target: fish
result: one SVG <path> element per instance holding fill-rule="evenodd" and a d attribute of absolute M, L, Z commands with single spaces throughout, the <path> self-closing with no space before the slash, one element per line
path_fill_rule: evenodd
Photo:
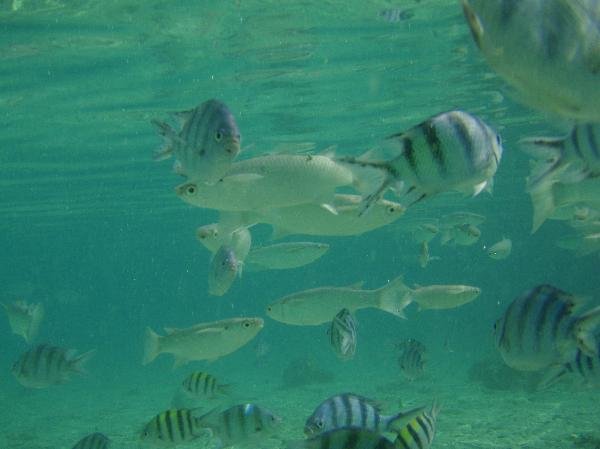
<path fill-rule="evenodd" d="M 538 173 L 528 179 L 527 189 L 533 190 L 539 187 L 540 183 L 551 182 L 558 179 L 564 182 L 577 182 L 584 177 L 600 175 L 600 124 L 585 123 L 587 124 L 576 124 L 567 136 L 556 138 L 550 138 L 542 137 L 522 139 L 520 142 L 525 150 L 538 160 L 546 163 Z"/>
<path fill-rule="evenodd" d="M 224 446 L 229 446 L 235 444 L 251 442 L 255 442 L 260 439 L 268 437 L 275 432 L 282 422 L 281 418 L 263 407 L 252 403 L 246 403 L 233 406 L 221 412 L 210 412 L 198 420 L 199 424 L 210 429 L 217 438 L 219 438 Z"/>
<path fill-rule="evenodd" d="M 157 120 L 152 121 L 159 133 L 165 140 L 165 146 L 155 154 L 155 160 L 162 160 L 174 155 L 177 159 L 175 166 L 176 172 L 196 182 L 213 184 L 223 177 L 241 150 L 241 135 L 235 119 L 228 107 L 222 101 L 211 99 L 190 110 L 176 113 L 177 118 L 181 121 L 181 128 L 178 132 L 165 122 Z"/>
<path fill-rule="evenodd" d="M 188 409 L 169 409 L 158 414 L 154 417 L 145 425 L 140 434 L 139 439 L 142 444 L 163 447 L 172 447 L 183 443 L 187 443 L 201 439 L 205 439 L 208 441 L 211 436 L 210 430 L 206 429 L 201 423 L 202 416 L 194 416 L 195 411 Z"/>
<path fill-rule="evenodd" d="M 244 261 L 249 253 L 252 243 L 252 239 L 250 231 L 247 226 L 241 226 L 229 231 L 228 226 L 223 226 L 218 223 L 213 223 L 199 226 L 196 231 L 196 236 L 199 242 L 211 253 L 215 254 L 223 244 L 230 246 L 234 252 L 238 261 Z"/>
<path fill-rule="evenodd" d="M 427 241 L 420 242 L 420 248 L 418 260 L 419 260 L 419 264 L 422 268 L 426 268 L 429 262 L 436 260 L 440 260 L 440 256 L 431 256 L 429 250 L 429 245 Z"/>
<path fill-rule="evenodd" d="M 343 393 L 329 398 L 322 402 L 305 422 L 304 433 L 308 436 L 318 435 L 342 427 L 353 427 L 381 433 L 386 432 L 398 432 L 411 420 L 424 410 L 420 407 L 388 416 L 382 415 L 378 406 L 371 400 L 362 396 L 351 393 Z"/>
<path fill-rule="evenodd" d="M 12 303 L 6 304 L 2 303 L 7 315 L 11 329 L 14 334 L 19 335 L 24 338 L 27 343 L 31 343 L 36 337 L 39 331 L 39 328 L 44 316 L 44 307 L 42 303 L 30 304 L 24 301 L 17 301 Z"/>
<path fill-rule="evenodd" d="M 458 307 L 468 303 L 476 299 L 481 294 L 481 289 L 475 286 L 463 285 L 430 285 L 428 286 L 419 286 L 411 290 L 410 294 L 412 301 L 419 305 L 419 309 L 449 309 Z"/>
<path fill-rule="evenodd" d="M 68 382 L 74 374 L 80 374 L 85 372 L 82 366 L 94 355 L 95 349 L 76 356 L 75 351 L 45 344 L 40 344 L 25 352 L 12 366 L 12 373 L 20 384 L 28 388 L 43 388 Z"/>
<path fill-rule="evenodd" d="M 580 122 L 600 122 L 600 54 L 597 49 L 600 42 L 600 9 L 597 5 L 597 0 L 540 0 L 518 1 L 496 0 L 462 0 L 463 11 L 474 41 L 489 65 L 511 86 L 516 90 L 520 99 L 534 108 Z"/>
<path fill-rule="evenodd" d="M 272 154 L 234 162 L 225 175 L 215 185 L 210 185 L 193 182 L 186 182 L 176 187 L 176 193 L 180 199 L 194 206 L 222 211 L 258 211 L 278 207 L 286 207 L 300 204 L 315 203 L 335 213 L 331 204 L 336 187 L 353 186 L 360 188 L 362 180 L 357 176 L 358 171 L 345 166 L 326 155 Z"/>
<path fill-rule="evenodd" d="M 543 223 L 555 213 L 557 209 L 575 205 L 590 207 L 593 209 L 600 209 L 600 177 L 587 177 L 576 183 L 550 182 L 540 183 L 536 188 L 529 191 L 533 207 L 533 214 L 532 233 L 536 232 Z"/>
<path fill-rule="evenodd" d="M 466 224 L 474 226 L 478 226 L 484 223 L 486 219 L 486 217 L 480 214 L 464 211 L 460 211 L 444 215 L 439 219 L 442 227 L 449 227 L 465 225 Z"/>
<path fill-rule="evenodd" d="M 436 237 L 440 231 L 439 225 L 429 222 L 424 223 L 420 223 L 411 229 L 411 233 L 414 241 L 420 244 L 423 243 L 428 243 Z"/>
<path fill-rule="evenodd" d="M 72 449 L 108 449 L 111 447 L 111 443 L 110 439 L 103 434 L 98 432 L 88 435 L 80 440 Z"/>
<path fill-rule="evenodd" d="M 407 379 L 414 380 L 422 376 L 424 372 L 425 360 L 425 353 L 426 349 L 424 344 L 414 339 L 410 338 L 399 343 L 398 346 L 401 352 L 399 356 L 398 361 L 401 370 Z"/>
<path fill-rule="evenodd" d="M 378 200 L 367 215 L 359 216 L 361 206 L 362 196 L 353 194 L 335 194 L 332 204 L 336 214 L 318 204 L 310 203 L 280 208 L 262 210 L 245 218 L 246 222 L 261 222 L 269 224 L 273 227 L 273 238 L 280 238 L 287 235 L 296 234 L 327 236 L 345 236 L 360 235 L 393 223 L 403 215 L 406 209 L 399 203 L 382 199 Z"/>
<path fill-rule="evenodd" d="M 342 427 L 323 432 L 304 440 L 289 442 L 286 449 L 346 449 L 350 448 L 363 449 L 400 449 L 394 443 L 378 432 L 358 427 Z"/>
<path fill-rule="evenodd" d="M 571 250 L 575 252 L 576 256 L 581 257 L 600 251 L 600 232 L 587 233 L 582 233 L 564 236 L 563 236 L 556 241 L 556 245 L 561 248 Z"/>
<path fill-rule="evenodd" d="M 341 309 L 346 308 L 352 313 L 362 308 L 377 308 L 404 319 L 403 309 L 410 303 L 409 289 L 402 281 L 400 276 L 380 288 L 373 290 L 360 290 L 361 284 L 355 284 L 345 287 L 321 287 L 297 292 L 283 297 L 267 306 L 266 312 L 269 317 L 277 321 L 287 324 L 304 326 L 311 325 L 318 325 L 329 322 Z"/>
<path fill-rule="evenodd" d="M 523 371 L 536 371 L 563 363 L 573 357 L 578 348 L 591 355 L 596 351 L 593 330 L 600 325 L 600 306 L 583 313 L 579 313 L 583 300 L 548 284 L 541 284 L 527 291 L 515 299 L 494 325 L 494 333 L 495 345 L 506 364 L 512 368 Z"/>
<path fill-rule="evenodd" d="M 214 376 L 206 372 L 196 371 L 187 376 L 182 383 L 182 389 L 186 392 L 196 397 L 202 398 L 211 399 L 225 395 L 227 395 L 229 391 L 229 385 L 220 383 Z"/>
<path fill-rule="evenodd" d="M 311 263 L 323 256 L 329 249 L 329 244 L 312 242 L 288 242 L 252 248 L 248 255 L 245 265 L 248 269 L 255 271 L 264 270 L 279 270 L 297 268 Z"/>
<path fill-rule="evenodd" d="M 444 228 L 442 232 L 441 242 L 443 246 L 448 243 L 462 246 L 469 246 L 474 244 L 481 238 L 481 230 L 477 227 L 466 222 L 465 224 L 453 226 L 449 228 Z"/>
<path fill-rule="evenodd" d="M 229 289 L 237 276 L 241 276 L 243 263 L 237 259 L 236 255 L 231 246 L 224 243 L 214 255 L 211 260 L 208 278 L 208 294 L 216 296 L 223 296 Z"/>
<path fill-rule="evenodd" d="M 414 11 L 411 9 L 389 8 L 391 9 L 385 9 L 379 12 L 379 16 L 385 21 L 389 23 L 399 23 L 399 22 L 411 19 L 414 17 Z"/>
<path fill-rule="evenodd" d="M 348 309 L 344 308 L 336 315 L 332 321 L 328 332 L 331 346 L 338 357 L 342 360 L 349 360 L 353 358 L 356 351 L 357 340 L 356 327 L 357 326 L 356 321 Z"/>
<path fill-rule="evenodd" d="M 512 249 L 512 241 L 506 237 L 489 247 L 486 251 L 489 257 L 496 260 L 500 260 L 508 258 L 510 256 Z"/>
<path fill-rule="evenodd" d="M 175 356 L 174 368 L 185 364 L 193 360 L 215 360 L 231 353 L 248 343 L 258 334 L 265 324 L 262 318 L 253 318 L 239 317 L 204 323 L 200 323 L 185 329 L 171 328 L 165 328 L 167 335 L 161 336 L 155 333 L 151 328 L 147 327 L 145 337 L 143 363 L 145 365 L 151 362 L 160 354 L 169 353 Z"/>
<path fill-rule="evenodd" d="M 358 158 L 352 157 L 338 157 L 340 162 L 379 169 L 384 173 L 384 180 L 376 190 L 364 198 L 363 214 L 392 186 L 401 203 L 407 207 L 426 198 L 443 192 L 458 191 L 474 196 L 486 189 L 490 189 L 503 152 L 500 136 L 479 118 L 464 111 L 455 110 L 436 115 L 408 130 L 388 137 L 386 144 L 395 149 L 394 156 L 387 160 L 370 160 L 368 154 Z"/>
<path fill-rule="evenodd" d="M 436 422 L 440 407 L 435 401 L 429 410 L 424 410 L 408 422 L 405 427 L 399 431 L 393 445 L 398 449 L 429 449 L 433 441 L 436 430 Z"/>

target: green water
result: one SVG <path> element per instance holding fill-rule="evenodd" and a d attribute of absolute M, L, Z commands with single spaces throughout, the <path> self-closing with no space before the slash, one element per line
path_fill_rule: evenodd
<path fill-rule="evenodd" d="M 84 350 L 98 348 L 87 376 L 47 390 L 26 390 L 12 378 L 10 366 L 28 346 L 0 319 L 0 447 L 10 449 L 70 448 L 82 436 L 97 430 L 109 435 L 116 448 L 136 447 L 139 430 L 153 415 L 167 408 L 176 385 L 193 369 L 207 369 L 235 387 L 235 400 L 258 402 L 285 418 L 278 440 L 265 441 L 264 447 L 281 447 L 284 440 L 301 438 L 304 421 L 321 399 L 350 390 L 380 400 L 389 412 L 439 399 L 443 405 L 433 448 L 595 448 L 599 443 L 596 392 L 574 384 L 535 393 L 524 387 L 528 379 L 504 369 L 492 343 L 492 324 L 517 294 L 543 281 L 598 300 L 598 256 L 578 258 L 553 244 L 568 228 L 552 220 L 531 236 L 531 206 L 524 187 L 530 164 L 516 144 L 521 137 L 561 133 L 567 126 L 517 103 L 504 83 L 487 66 L 472 42 L 458 1 L 191 1 L 1 0 L 0 5 L 0 243 L 0 299 L 44 302 L 47 312 L 38 341 Z M 151 155 L 161 142 L 149 120 L 192 107 L 213 96 L 227 102 L 242 132 L 243 158 L 275 151 L 293 151 L 310 143 L 317 151 L 335 145 L 337 154 L 358 155 L 388 135 L 402 131 L 439 112 L 459 108 L 478 115 L 502 134 L 505 151 L 491 195 L 485 193 L 473 198 L 445 196 L 416 205 L 396 223 L 362 236 L 308 239 L 332 244 L 330 252 L 312 265 L 288 271 L 245 273 L 223 298 L 206 295 L 210 254 L 195 241 L 195 227 L 216 221 L 216 212 L 191 207 L 179 200 L 172 189 L 181 182 L 168 162 L 153 162 Z M 377 288 L 400 274 L 408 284 L 473 284 L 484 290 L 477 300 L 456 310 L 419 312 L 412 306 L 405 321 L 372 309 L 359 312 L 359 343 L 356 358 L 343 364 L 334 357 L 324 327 L 291 327 L 266 318 L 264 306 L 287 293 L 324 285 L 347 285 L 364 280 L 366 288 Z M 169 355 L 147 366 L 141 366 L 144 327 L 182 326 L 235 316 L 263 316 L 266 324 L 259 336 L 244 348 L 209 365 L 199 361 L 173 372 Z M 481 241 L 469 247 L 431 246 L 432 255 L 440 257 L 423 270 L 418 263 L 418 247 L 402 229 L 413 220 L 464 210 L 486 215 Z M 400 373 L 394 344 L 412 336 L 428 346 L 426 376 L 409 384 Z M 292 386 L 283 373 L 295 362 L 331 373 L 333 381 Z M 505 261 L 490 260 L 482 249 L 505 236 L 513 239 L 513 254 Z M 396 22 L 384 21 L 379 12 L 391 8 L 412 11 L 412 17 Z M 487 387 L 472 374 L 477 363 L 492 370 Z M 267 226 L 255 229 L 255 242 L 267 242 Z M 497 387 L 508 378 L 514 380 L 508 390 Z"/>

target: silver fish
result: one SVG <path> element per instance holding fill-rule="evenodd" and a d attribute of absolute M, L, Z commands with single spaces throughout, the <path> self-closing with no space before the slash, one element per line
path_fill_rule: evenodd
<path fill-rule="evenodd" d="M 440 407 L 435 401 L 429 410 L 424 410 L 408 422 L 405 427 L 399 431 L 393 445 L 398 449 L 430 449 L 436 430 L 436 422 Z"/>
<path fill-rule="evenodd" d="M 466 224 L 458 225 L 448 228 L 444 228 L 442 232 L 441 242 L 443 246 L 448 243 L 462 246 L 469 246 L 474 244 L 481 238 L 481 230 L 477 227 L 473 225 L 465 223 Z"/>
<path fill-rule="evenodd" d="M 463 111 L 450 111 L 432 117 L 420 124 L 404 132 L 390 136 L 387 142 L 396 149 L 396 154 L 390 160 L 376 161 L 370 160 L 366 157 L 359 158 L 347 157 L 338 160 L 351 164 L 380 169 L 385 175 L 385 179 L 376 191 L 365 198 L 365 210 L 381 197 L 389 187 L 393 187 L 396 193 L 407 207 L 425 198 L 442 192 L 455 191 L 476 195 L 486 188 L 491 188 L 491 183 L 501 158 L 502 150 L 500 137 L 480 119 Z"/>
<path fill-rule="evenodd" d="M 593 334 L 594 328 L 600 326 L 600 306 L 582 314 L 576 311 L 581 305 L 581 300 L 561 290 L 549 285 L 539 285 L 514 300 L 503 315 L 495 324 L 494 329 L 496 346 L 507 365 L 518 370 L 533 371 L 564 363 L 573 357 L 578 348 L 591 355 L 597 350 Z"/>
<path fill-rule="evenodd" d="M 245 262 L 247 269 L 255 271 L 262 270 L 280 270 L 300 267 L 309 264 L 323 256 L 329 249 L 329 245 L 325 243 L 307 242 L 288 242 L 257 247 L 251 249 Z"/>
<path fill-rule="evenodd" d="M 266 438 L 270 435 L 278 428 L 281 423 L 281 418 L 264 408 L 255 404 L 249 403 L 234 406 L 222 412 L 210 412 L 198 420 L 199 424 L 212 430 L 213 434 L 218 437 L 225 446 L 247 442 L 249 441 L 254 442 L 262 438 Z"/>
<path fill-rule="evenodd" d="M 424 344 L 412 338 L 401 342 L 398 346 L 401 352 L 398 361 L 401 370 L 407 379 L 414 380 L 422 376 L 424 372 L 425 360 L 425 353 L 426 349 Z"/>
<path fill-rule="evenodd" d="M 176 114 L 182 122 L 182 126 L 179 132 L 170 127 L 167 123 L 156 120 L 152 121 L 166 141 L 165 146 L 155 154 L 155 159 L 160 160 L 167 158 L 174 154 L 177 159 L 175 167 L 178 173 L 196 182 L 209 183 L 215 183 L 225 174 L 240 151 L 241 136 L 236 121 L 227 106 L 219 100 L 211 99 L 188 111 L 181 112 Z"/>
<path fill-rule="evenodd" d="M 144 427 L 139 438 L 141 443 L 162 447 L 170 447 L 204 438 L 208 441 L 211 435 L 209 430 L 204 427 L 200 422 L 202 418 L 194 416 L 194 411 L 187 409 L 170 409 L 160 413 L 151 419 Z"/>
<path fill-rule="evenodd" d="M 518 91 L 525 101 L 534 107 L 582 122 L 600 122 L 600 55 L 597 49 L 600 44 L 600 11 L 597 0 L 462 0 L 463 10 L 475 42 L 490 66 Z"/>
<path fill-rule="evenodd" d="M 11 329 L 14 334 L 22 336 L 27 343 L 31 343 L 35 338 L 39 332 L 39 328 L 44 316 L 44 307 L 42 303 L 34 304 L 29 304 L 24 301 L 15 301 L 17 302 L 6 304 L 2 303 L 7 315 Z"/>
<path fill-rule="evenodd" d="M 345 393 L 328 398 L 320 404 L 306 421 L 304 431 L 306 435 L 315 435 L 343 427 L 354 427 L 379 432 L 398 432 L 413 418 L 423 411 L 422 407 L 403 412 L 390 416 L 385 416 L 381 414 L 378 406 L 371 400 L 364 397 L 350 393 Z"/>
<path fill-rule="evenodd" d="M 500 260 L 508 258 L 510 256 L 512 249 L 512 241 L 507 238 L 503 238 L 503 239 L 494 244 L 487 249 L 487 253 L 489 257 L 496 260 Z"/>
<path fill-rule="evenodd" d="M 340 359 L 344 360 L 348 360 L 353 358 L 355 354 L 357 341 L 356 326 L 356 321 L 348 309 L 344 308 L 335 316 L 328 331 L 331 346 Z"/>
<path fill-rule="evenodd" d="M 198 227 L 196 231 L 196 236 L 199 242 L 209 251 L 213 254 L 217 252 L 222 245 L 227 245 L 232 248 L 238 261 L 244 261 L 249 253 L 252 242 L 252 238 L 248 227 L 244 226 L 237 227 L 230 231 L 228 226 L 224 226 L 218 222 Z"/>
<path fill-rule="evenodd" d="M 74 351 L 52 346 L 46 344 L 42 344 L 35 347 L 24 353 L 14 364 L 12 368 L 12 373 L 20 384 L 29 388 L 43 388 L 68 382 L 73 374 L 84 372 L 83 365 L 94 355 L 95 349 L 76 356 Z"/>
<path fill-rule="evenodd" d="M 151 362 L 161 353 L 172 353 L 175 357 L 175 367 L 185 364 L 192 360 L 214 360 L 233 352 L 243 346 L 255 337 L 263 327 L 264 323 L 263 318 L 248 318 L 240 317 L 199 324 L 191 327 L 182 329 L 172 328 L 165 328 L 167 336 L 160 336 L 149 328 L 146 329 L 143 363 L 145 365 Z"/>
<path fill-rule="evenodd" d="M 111 447 L 111 443 L 110 439 L 103 434 L 98 432 L 96 432 L 85 437 L 80 440 L 72 449 L 108 449 Z"/>
<path fill-rule="evenodd" d="M 224 295 L 229 289 L 237 276 L 241 276 L 242 266 L 242 262 L 238 261 L 234 250 L 228 245 L 222 245 L 212 258 L 210 265 L 208 280 L 208 291 L 210 295 L 220 296 Z"/>
<path fill-rule="evenodd" d="M 413 301 L 418 304 L 420 309 L 449 309 L 458 307 L 468 303 L 476 299 L 481 294 L 481 289 L 475 286 L 463 285 L 430 285 L 428 286 L 420 286 L 411 290 L 410 294 Z"/>
<path fill-rule="evenodd" d="M 405 286 L 400 276 L 382 287 L 374 290 L 362 290 L 358 284 L 346 287 L 323 287 L 301 291 L 283 297 L 267 306 L 266 311 L 267 315 L 273 319 L 287 324 L 304 326 L 309 325 L 318 325 L 329 322 L 341 309 L 346 308 L 351 312 L 365 308 L 377 308 L 404 319 L 403 309 L 410 303 L 409 289 Z"/>

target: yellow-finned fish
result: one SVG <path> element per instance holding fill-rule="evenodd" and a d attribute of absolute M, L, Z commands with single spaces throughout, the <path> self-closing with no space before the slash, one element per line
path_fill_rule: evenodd
<path fill-rule="evenodd" d="M 436 430 L 436 422 L 440 407 L 437 403 L 434 403 L 429 410 L 425 410 L 406 424 L 406 426 L 399 431 L 394 442 L 395 447 L 399 449 L 430 449 Z"/>

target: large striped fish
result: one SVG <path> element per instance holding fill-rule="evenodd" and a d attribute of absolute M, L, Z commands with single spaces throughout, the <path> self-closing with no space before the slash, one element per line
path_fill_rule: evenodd
<path fill-rule="evenodd" d="M 436 429 L 436 421 L 440 408 L 438 404 L 434 403 L 429 410 L 423 411 L 408 422 L 405 427 L 400 430 L 394 442 L 395 449 L 429 449 L 434 438 Z"/>
<path fill-rule="evenodd" d="M 600 323 L 600 306 L 583 313 L 577 313 L 582 301 L 576 297 L 550 285 L 539 285 L 523 294 L 512 302 L 503 315 L 495 324 L 494 329 L 496 346 L 506 364 L 515 369 L 526 371 L 533 371 L 564 363 L 572 359 L 578 348 L 592 356 L 597 349 L 594 334 Z"/>
<path fill-rule="evenodd" d="M 204 102 L 192 110 L 181 112 L 174 114 L 182 121 L 181 131 L 176 131 L 166 123 L 158 120 L 152 121 L 166 141 L 165 146 L 155 154 L 155 159 L 160 160 L 167 158 L 174 154 L 177 159 L 175 169 L 178 173 L 196 182 L 213 183 L 219 180 L 229 168 L 240 151 L 240 133 L 234 117 L 226 105 L 218 100 L 212 99 Z"/>
<path fill-rule="evenodd" d="M 28 388 L 44 388 L 49 386 L 68 382 L 73 374 L 82 373 L 84 363 L 92 357 L 96 350 L 94 350 L 75 356 L 75 351 L 49 345 L 43 344 L 35 347 L 24 353 L 14 364 L 11 371 L 19 383 Z"/>
<path fill-rule="evenodd" d="M 197 423 L 210 429 L 216 437 L 218 437 L 225 446 L 251 441 L 255 441 L 270 436 L 277 428 L 281 422 L 281 419 L 268 410 L 255 404 L 248 403 L 236 405 L 222 412 L 210 412 L 199 419 Z"/>
<path fill-rule="evenodd" d="M 480 119 L 463 111 L 456 110 L 439 114 L 404 132 L 390 136 L 387 140 L 395 151 L 391 159 L 377 161 L 365 156 L 359 158 L 347 157 L 339 158 L 340 161 L 365 167 L 378 168 L 385 173 L 384 180 L 376 191 L 365 198 L 364 211 L 372 206 L 391 186 L 408 206 L 429 196 L 448 191 L 456 191 L 476 195 L 486 188 L 491 188 L 491 183 L 501 158 L 502 150 L 500 137 Z"/>
<path fill-rule="evenodd" d="M 475 42 L 491 67 L 516 89 L 526 102 L 535 107 L 583 122 L 600 122 L 600 54 L 598 50 L 600 43 L 600 8 L 597 0 L 463 0 L 463 9 Z"/>
<path fill-rule="evenodd" d="M 72 449 L 108 449 L 111 447 L 111 443 L 110 439 L 103 434 L 98 432 L 88 435 L 80 440 Z"/>
<path fill-rule="evenodd" d="M 348 360 L 353 358 L 355 354 L 357 341 L 356 326 L 356 321 L 349 310 L 347 308 L 343 308 L 333 319 L 328 332 L 330 340 L 330 343 L 335 352 L 341 360 Z"/>
<path fill-rule="evenodd" d="M 378 406 L 371 400 L 361 396 L 349 393 L 345 393 L 328 398 L 320 404 L 306 421 L 304 429 L 306 435 L 315 435 L 335 429 L 345 427 L 357 427 L 376 432 L 399 431 L 410 421 L 423 411 L 422 407 L 417 408 L 389 416 L 385 416 L 381 414 Z"/>
<path fill-rule="evenodd" d="M 202 416 L 198 417 L 194 416 L 193 410 L 187 409 L 170 409 L 160 413 L 151 419 L 144 427 L 139 437 L 141 442 L 149 445 L 169 447 L 203 438 L 209 439 L 212 436 L 210 431 L 201 425 Z"/>

